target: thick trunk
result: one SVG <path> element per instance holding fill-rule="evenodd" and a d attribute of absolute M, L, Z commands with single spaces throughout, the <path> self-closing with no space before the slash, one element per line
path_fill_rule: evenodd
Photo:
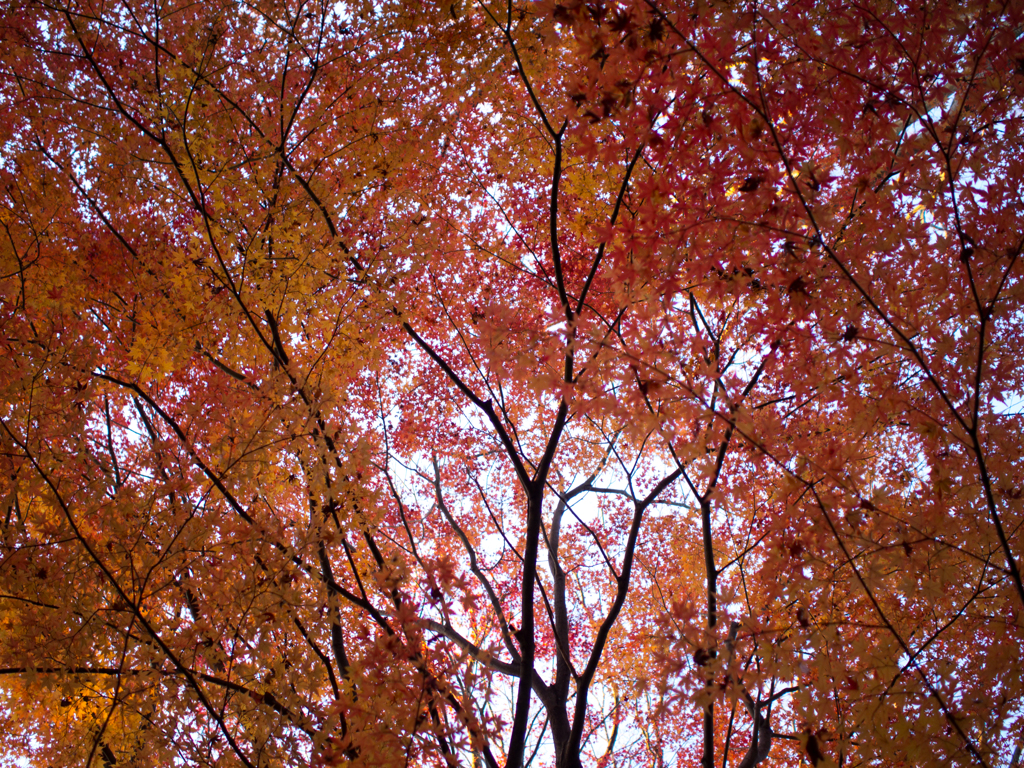
<path fill-rule="evenodd" d="M 506 768 L 522 768 L 524 764 L 527 732 L 528 728 L 535 654 L 534 593 L 542 510 L 543 486 L 538 484 L 530 490 L 527 512 L 527 526 L 522 583 L 522 607 L 521 626 L 516 634 L 520 646 L 521 662 L 521 673 L 515 708 L 515 712 Z"/>
<path fill-rule="evenodd" d="M 703 546 L 705 562 L 707 594 L 707 624 L 709 640 L 714 636 L 717 623 L 717 570 L 715 566 L 711 528 L 711 501 L 705 496 L 701 501 Z M 703 749 L 701 761 L 702 768 L 714 768 L 714 703 L 708 702 L 703 717 Z M 715 682 L 709 675 L 705 683 L 710 692 Z M 716 654 L 715 643 L 713 641 L 708 654 L 713 658 Z"/>

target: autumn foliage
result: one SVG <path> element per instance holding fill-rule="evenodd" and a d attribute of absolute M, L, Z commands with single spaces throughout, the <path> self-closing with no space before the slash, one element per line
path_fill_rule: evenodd
<path fill-rule="evenodd" d="M 4 0 L 0 24 L 0 748 L 0 766 L 486 766 L 490 768 L 1017 765 L 1024 743 L 1024 436 L 1024 3 L 649 0 L 536 2 Z"/>

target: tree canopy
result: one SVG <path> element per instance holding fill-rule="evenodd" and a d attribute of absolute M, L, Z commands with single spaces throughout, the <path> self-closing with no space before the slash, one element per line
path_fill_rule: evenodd
<path fill-rule="evenodd" d="M 692 0 L 450 2 L 285 0 L 5 0 L 0 20 L 0 744 L 0 765 L 481 767 L 1018 766 L 1024 742 L 1024 500 L 1024 230 L 1024 4 L 1015 1 Z"/>

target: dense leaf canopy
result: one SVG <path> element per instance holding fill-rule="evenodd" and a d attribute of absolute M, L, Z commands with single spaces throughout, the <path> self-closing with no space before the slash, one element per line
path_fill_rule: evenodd
<path fill-rule="evenodd" d="M 455 2 L 283 0 L 4 0 L 0 30 L 0 747 L 0 765 L 165 766 L 699 766 L 1016 766 L 1024 744 L 1024 500 L 1024 230 L 1024 3 L 991 1 L 677 0 Z"/>

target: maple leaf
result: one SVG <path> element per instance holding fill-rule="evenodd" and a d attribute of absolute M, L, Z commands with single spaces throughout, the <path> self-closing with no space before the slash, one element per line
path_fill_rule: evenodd
<path fill-rule="evenodd" d="M 0 24 L 0 400 L 0 748 L 24 764 L 522 766 L 534 755 L 559 767 L 741 764 L 995 765 L 1015 760 L 1024 701 L 1019 682 L 1023 445 L 1012 405 L 1024 388 L 1022 264 L 1019 129 L 1022 100 L 1018 9 L 970 1 L 907 9 L 888 3 L 759 4 L 756 12 L 663 0 L 489 4 L 408 2 L 91 5 L 14 0 Z"/>

